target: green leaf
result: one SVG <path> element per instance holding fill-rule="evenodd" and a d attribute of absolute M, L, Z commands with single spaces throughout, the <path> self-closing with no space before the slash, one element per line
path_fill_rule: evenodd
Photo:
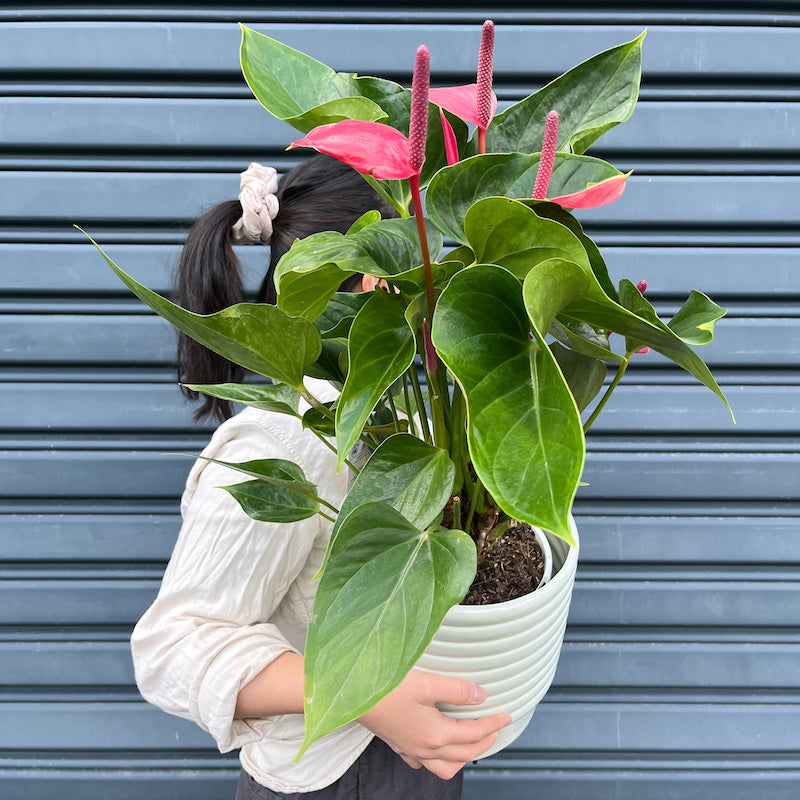
<path fill-rule="evenodd" d="M 407 294 L 413 294 L 425 291 L 426 287 L 425 266 L 420 266 L 397 274 L 387 279 L 389 283 Z M 455 273 L 464 268 L 464 264 L 454 260 L 450 259 L 431 263 L 431 271 L 434 287 L 443 287 Z"/>
<path fill-rule="evenodd" d="M 313 322 L 318 329 L 323 339 L 347 337 L 353 320 L 358 312 L 369 299 L 369 293 L 335 292 L 331 297 L 322 313 Z"/>
<path fill-rule="evenodd" d="M 546 116 L 553 108 L 559 112 L 558 149 L 582 153 L 606 132 L 630 117 L 637 101 L 641 74 L 641 48 L 646 31 L 634 40 L 598 54 L 577 66 L 536 92 L 497 115 L 487 131 L 487 152 L 533 152 L 541 149 Z"/>
<path fill-rule="evenodd" d="M 310 377 L 328 381 L 334 384 L 339 388 L 343 385 L 347 375 L 346 364 L 347 340 L 341 338 L 323 339 L 321 352 L 316 362 L 307 368 L 306 374 Z"/>
<path fill-rule="evenodd" d="M 230 486 L 221 487 L 231 494 L 245 512 L 253 519 L 264 522 L 290 523 L 311 517 L 318 512 L 318 502 L 299 494 L 258 480 L 254 480 Z"/>
<path fill-rule="evenodd" d="M 351 328 L 348 346 L 349 370 L 336 412 L 336 435 L 339 469 L 357 441 L 368 418 L 382 394 L 395 382 L 412 363 L 415 353 L 414 336 L 404 317 L 405 305 L 400 296 L 378 291 L 373 292 L 369 300 L 356 317 Z"/>
<path fill-rule="evenodd" d="M 302 427 L 314 430 L 322 435 L 333 437 L 335 434 L 335 426 L 334 419 L 326 415 L 321 411 L 314 408 L 310 408 L 303 414 L 302 421 Z M 329 408 L 331 404 L 326 404 Z"/>
<path fill-rule="evenodd" d="M 531 198 L 539 165 L 540 154 L 505 153 L 473 156 L 441 170 L 432 179 L 426 195 L 426 212 L 439 229 L 459 243 L 468 243 L 464 228 L 464 218 L 469 208 L 479 200 L 490 197 Z M 600 159 L 557 152 L 548 191 L 551 197 L 569 194 L 585 189 L 589 185 L 621 174 L 617 169 Z"/>
<path fill-rule="evenodd" d="M 306 368 L 315 362 L 321 351 L 320 336 L 314 325 L 303 319 L 293 318 L 272 305 L 242 303 L 209 315 L 199 315 L 183 309 L 141 285 L 119 268 L 87 234 L 113 271 L 138 298 L 173 326 L 209 349 L 245 368 L 302 391 L 302 379 Z"/>
<path fill-rule="evenodd" d="M 422 531 L 385 502 L 369 502 L 353 510 L 342 523 L 315 598 L 311 625 L 308 631 L 305 654 L 305 737 L 298 758 L 318 739 L 363 714 L 399 685 L 431 640 L 448 610 L 464 597 L 476 572 L 476 553 L 473 541 L 463 532 L 434 528 Z"/>
<path fill-rule="evenodd" d="M 602 388 L 607 372 L 605 365 L 598 360 L 566 348 L 556 342 L 550 345 L 551 350 L 568 385 L 578 407 L 579 411 L 583 411 Z"/>
<path fill-rule="evenodd" d="M 204 460 L 221 465 L 256 478 L 255 480 L 229 486 L 221 487 L 230 493 L 249 516 L 257 521 L 287 523 L 304 519 L 312 516 L 319 511 L 319 503 L 309 496 L 316 486 L 307 480 L 301 468 L 292 462 L 281 459 L 266 459 L 237 463 L 227 462 L 201 456 Z"/>
<path fill-rule="evenodd" d="M 710 343 L 713 339 L 714 324 L 727 314 L 727 310 L 719 306 L 704 294 L 693 289 L 684 304 L 668 323 L 668 327 L 687 343 L 695 345 L 702 345 Z"/>
<path fill-rule="evenodd" d="M 562 224 L 538 217 L 528 206 L 521 202 L 501 197 L 490 197 L 477 202 L 468 210 L 465 222 L 465 232 L 478 262 L 501 265 L 522 280 L 536 264 L 555 258 L 584 265 L 586 269 L 590 269 L 586 252 L 580 241 Z"/>
<path fill-rule="evenodd" d="M 341 506 L 328 546 L 329 553 L 342 523 L 351 511 L 362 504 L 372 501 L 387 502 L 413 525 L 424 529 L 437 521 L 452 492 L 456 468 L 445 450 L 426 443 L 411 434 L 400 433 L 389 437 L 377 448 L 356 478 Z M 323 573 L 328 554 L 317 576 Z"/>
<path fill-rule="evenodd" d="M 578 321 L 568 319 L 560 320 L 556 319 L 550 325 L 549 332 L 556 340 L 575 352 L 607 362 L 620 363 L 624 360 L 623 356 L 611 351 L 606 335 L 598 332 L 588 324 Z"/>
<path fill-rule="evenodd" d="M 301 468 L 295 463 L 282 459 L 262 459 L 243 462 L 228 462 L 199 455 L 194 457 L 223 466 L 255 478 L 259 481 L 304 496 L 315 488 L 314 484 L 306 480 L 305 476 Z"/>
<path fill-rule="evenodd" d="M 322 313 L 331 297 L 345 279 L 358 272 L 386 278 L 411 269 L 423 262 L 416 223 L 413 218 L 403 219 L 391 218 L 370 224 L 351 234 L 345 235 L 330 231 L 313 234 L 296 242 L 278 264 L 275 273 L 275 283 L 278 293 L 278 306 L 287 313 L 313 320 Z M 434 262 L 442 248 L 442 235 L 431 227 L 428 237 L 429 255 Z"/>
<path fill-rule="evenodd" d="M 596 279 L 606 294 L 613 300 L 618 300 L 617 292 L 610 278 L 605 261 L 596 244 L 585 234 L 581 225 L 573 215 L 555 203 L 531 200 L 526 202 L 538 216 L 555 221 L 563 225 L 578 238 L 585 250 Z"/>
<path fill-rule="evenodd" d="M 381 121 L 386 119 L 386 115 L 376 103 L 362 96 L 354 74 L 338 73 L 320 62 L 292 48 L 242 25 L 242 37 L 240 59 L 243 75 L 255 97 L 273 115 L 305 133 L 320 125 L 347 119 Z"/>
<path fill-rule="evenodd" d="M 223 383 L 225 384 L 184 384 L 188 389 L 214 397 L 273 412 L 298 416 L 300 395 L 297 389 L 281 384 L 264 385 Z"/>
<path fill-rule="evenodd" d="M 512 517 L 549 530 L 572 544 L 569 515 L 584 460 L 584 439 L 578 410 L 553 355 L 534 326 L 534 340 L 529 339 L 530 322 L 523 303 L 519 280 L 500 266 L 476 265 L 455 275 L 440 297 L 434 317 L 432 337 L 436 349 L 461 386 L 468 406 L 468 446 L 476 472 L 499 506 Z M 556 312 L 543 306 L 536 316 L 546 318 Z"/>

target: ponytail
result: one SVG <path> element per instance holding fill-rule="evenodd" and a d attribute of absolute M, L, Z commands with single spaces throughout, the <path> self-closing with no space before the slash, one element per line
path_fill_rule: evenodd
<path fill-rule="evenodd" d="M 178 262 L 173 281 L 172 291 L 174 302 L 195 313 L 210 314 L 245 300 L 240 263 L 233 250 L 231 233 L 233 225 L 242 217 L 242 209 L 238 200 L 220 203 L 199 218 L 189 233 Z M 193 415 L 196 421 L 214 417 L 221 421 L 233 415 L 229 401 L 198 394 L 182 384 L 209 384 L 241 381 L 244 375 L 243 369 L 203 346 L 183 333 L 179 333 L 177 355 L 178 377 L 182 393 L 192 401 L 202 396 L 202 403 Z"/>
<path fill-rule="evenodd" d="M 295 241 L 317 232 L 329 230 L 345 233 L 360 216 L 372 209 L 378 209 L 383 217 L 397 217 L 397 211 L 376 193 L 356 171 L 327 155 L 315 154 L 283 176 L 275 189 L 270 182 L 275 171 L 253 163 L 242 177 L 244 186 L 247 174 L 256 175 L 266 188 L 257 200 L 258 214 L 247 219 L 249 241 L 261 240 L 270 244 L 269 265 L 257 296 L 257 302 L 277 303 L 273 277 L 277 263 Z M 173 297 L 176 303 L 196 313 L 210 314 L 245 300 L 240 264 L 234 253 L 233 241 L 240 242 L 240 221 L 244 222 L 242 201 L 226 201 L 211 209 L 195 223 L 184 246 L 173 280 Z M 221 357 L 181 333 L 178 342 L 178 379 L 181 384 L 239 382 L 245 377 L 245 370 Z M 232 415 L 231 403 L 203 395 L 201 405 L 194 414 L 195 420 L 217 417 L 221 422 Z M 194 401 L 199 394 L 181 385 L 183 394 Z M 251 202 L 241 193 L 245 208 L 250 209 Z"/>

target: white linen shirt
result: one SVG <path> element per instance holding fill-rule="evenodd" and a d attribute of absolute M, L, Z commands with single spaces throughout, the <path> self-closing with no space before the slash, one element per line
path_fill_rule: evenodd
<path fill-rule="evenodd" d="M 355 721 L 316 741 L 296 765 L 292 765 L 303 739 L 303 714 L 278 715 L 260 719 L 237 720 L 233 717 L 239 691 L 280 654 L 290 651 L 302 654 L 316 586 L 311 580 L 321 564 L 333 525 L 319 515 L 291 524 L 264 523 L 251 519 L 222 487 L 249 479 L 226 467 L 198 459 L 190 472 L 181 504 L 183 524 L 156 599 L 135 627 L 131 642 L 137 684 L 144 698 L 167 712 L 191 720 L 212 735 L 222 753 L 241 747 L 240 760 L 246 771 L 259 783 L 279 792 L 307 792 L 323 788 L 338 779 L 366 748 L 373 734 Z M 283 458 L 297 463 L 325 500 L 339 507 L 347 489 L 348 469 L 336 475 L 336 456 L 295 418 L 250 407 L 220 425 L 202 455 L 231 463 L 263 458 Z M 310 380 L 309 389 L 323 399 L 330 399 L 331 386 Z"/>

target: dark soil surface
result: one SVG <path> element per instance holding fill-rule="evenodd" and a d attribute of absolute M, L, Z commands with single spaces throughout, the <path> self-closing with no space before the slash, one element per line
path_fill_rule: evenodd
<path fill-rule="evenodd" d="M 521 597 L 535 590 L 540 583 L 544 570 L 544 555 L 529 524 L 515 521 L 498 522 L 500 515 L 498 511 L 491 511 L 484 514 L 475 514 L 470 533 L 477 543 L 478 553 L 478 565 L 476 577 L 462 604 L 485 605 Z M 448 518 L 449 507 L 444 513 Z"/>

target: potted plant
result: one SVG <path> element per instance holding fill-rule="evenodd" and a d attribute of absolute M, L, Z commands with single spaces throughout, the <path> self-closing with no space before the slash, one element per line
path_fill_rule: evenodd
<path fill-rule="evenodd" d="M 630 116 L 638 95 L 643 36 L 599 54 L 499 114 L 491 87 L 494 26 L 484 24 L 475 85 L 429 89 L 429 52 L 419 47 L 411 91 L 387 80 L 341 73 L 256 31 L 243 28 L 241 60 L 246 81 L 266 109 L 302 132 L 292 147 L 311 147 L 353 165 L 400 213 L 397 219 L 381 219 L 377 211 L 364 214 L 345 235 L 326 231 L 296 242 L 276 269 L 277 305 L 241 304 L 205 317 L 186 311 L 140 285 L 106 257 L 110 266 L 138 297 L 182 332 L 271 382 L 189 387 L 210 395 L 293 415 L 337 453 L 338 467 L 352 470 L 355 479 L 340 509 L 318 495 L 295 463 L 271 459 L 231 465 L 249 479 L 228 489 L 255 519 L 290 522 L 320 513 L 333 523 L 305 648 L 306 737 L 298 757 L 318 738 L 361 715 L 399 684 L 412 666 L 470 675 L 487 689 L 486 711 L 511 711 L 513 722 L 494 747 L 498 750 L 521 732 L 552 680 L 561 645 L 577 561 L 578 535 L 570 512 L 584 466 L 585 436 L 636 353 L 652 347 L 728 402 L 693 346 L 708 343 L 724 310 L 695 290 L 668 323 L 661 320 L 644 295 L 645 283 L 612 283 L 601 253 L 571 212 L 616 201 L 629 175 L 584 153 L 601 135 Z M 336 289 L 356 272 L 384 279 L 390 290 L 355 296 Z M 323 403 L 310 392 L 305 377 L 325 378 L 340 390 L 334 403 Z M 444 253 L 445 237 L 456 245 Z"/>

